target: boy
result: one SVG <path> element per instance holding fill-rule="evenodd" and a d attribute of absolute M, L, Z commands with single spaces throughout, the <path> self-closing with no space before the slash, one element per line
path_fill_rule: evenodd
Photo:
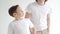
<path fill-rule="evenodd" d="M 25 19 L 26 18 L 30 18 L 33 23 L 35 25 L 37 32 L 37 34 L 49 34 L 50 22 L 50 17 L 51 9 L 47 4 L 46 6 L 46 1 L 48 0 L 36 0 L 36 1 L 28 5 L 26 9 L 27 10 L 26 15 Z M 32 17 L 30 17 L 30 16 L 31 16 Z"/>
<path fill-rule="evenodd" d="M 18 6 L 20 5 L 17 5 L 10 7 L 9 11 L 8 11 L 10 16 L 14 17 L 16 19 L 12 21 L 9 25 L 8 30 L 8 34 L 36 34 L 35 31 L 34 25 L 32 23 L 29 19 L 22 18 L 24 14 L 21 8 L 21 7 Z"/>

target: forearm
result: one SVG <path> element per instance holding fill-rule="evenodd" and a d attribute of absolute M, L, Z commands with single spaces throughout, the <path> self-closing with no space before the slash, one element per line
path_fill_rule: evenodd
<path fill-rule="evenodd" d="M 47 23 L 48 29 L 50 28 L 50 19 Z"/>
<path fill-rule="evenodd" d="M 48 30 L 49 32 L 50 26 L 50 14 L 48 14 L 47 17 L 47 22 Z"/>
<path fill-rule="evenodd" d="M 33 34 L 36 34 L 36 29 L 34 29 L 33 32 Z"/>

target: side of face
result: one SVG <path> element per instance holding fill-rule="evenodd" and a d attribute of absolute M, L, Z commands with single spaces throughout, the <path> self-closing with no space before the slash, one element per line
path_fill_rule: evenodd
<path fill-rule="evenodd" d="M 15 13 L 12 14 L 16 17 L 22 17 L 24 14 L 21 8 L 18 6 Z"/>

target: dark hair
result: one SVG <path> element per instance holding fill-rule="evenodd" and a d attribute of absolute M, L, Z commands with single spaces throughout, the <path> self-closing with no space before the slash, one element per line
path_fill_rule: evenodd
<path fill-rule="evenodd" d="M 20 5 L 15 5 L 11 7 L 10 7 L 8 11 L 9 15 L 14 17 L 13 14 L 14 12 L 15 14 L 17 7 Z"/>
<path fill-rule="evenodd" d="M 47 0 L 44 1 L 46 2 Z M 36 1 L 37 1 L 38 0 L 36 0 Z"/>

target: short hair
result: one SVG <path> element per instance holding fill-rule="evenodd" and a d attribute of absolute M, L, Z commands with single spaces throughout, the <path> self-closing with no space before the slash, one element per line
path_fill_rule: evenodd
<path fill-rule="evenodd" d="M 17 7 L 20 5 L 15 5 L 11 7 L 10 7 L 8 11 L 9 15 L 14 17 L 13 14 L 14 12 L 15 14 Z"/>
<path fill-rule="evenodd" d="M 44 1 L 46 2 L 47 0 Z M 37 1 L 38 0 L 36 0 L 36 1 Z"/>

